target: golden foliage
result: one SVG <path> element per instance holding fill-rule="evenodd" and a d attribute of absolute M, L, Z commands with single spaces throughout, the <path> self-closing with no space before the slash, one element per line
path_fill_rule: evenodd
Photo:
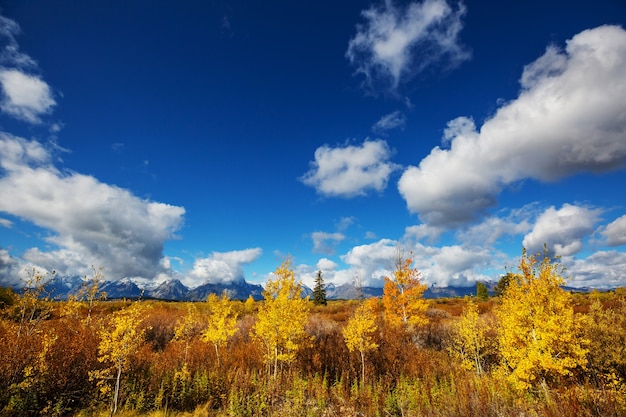
<path fill-rule="evenodd" d="M 138 350 L 144 340 L 145 329 L 138 328 L 142 318 L 142 307 L 140 303 L 134 303 L 129 307 L 114 313 L 108 327 L 104 327 L 100 333 L 101 340 L 98 349 L 98 361 L 109 366 L 90 374 L 92 378 L 97 379 L 102 393 L 106 395 L 111 392 L 111 387 L 106 381 L 112 379 L 114 383 L 111 411 L 111 415 L 115 414 L 117 410 L 121 379 L 123 371 L 128 367 L 132 357 Z"/>
<path fill-rule="evenodd" d="M 501 304 L 496 310 L 499 327 L 498 337 L 500 353 L 502 360 L 501 369 L 517 389 L 525 390 L 537 384 L 571 375 L 574 368 L 586 366 L 587 340 L 581 336 L 582 323 L 575 315 L 570 294 L 560 287 L 564 282 L 559 265 L 551 262 L 546 255 L 538 266 L 534 256 L 528 256 L 524 250 L 521 258 L 518 272 L 512 275 L 507 288 L 502 297 Z"/>
<path fill-rule="evenodd" d="M 376 299 L 368 299 L 357 307 L 353 314 L 348 321 L 342 332 L 348 349 L 352 352 L 356 350 L 363 353 L 377 348 L 378 346 L 374 341 L 373 337 L 377 329 L 376 318 L 377 320 L 376 309 Z"/>
<path fill-rule="evenodd" d="M 468 299 L 467 304 L 460 318 L 453 326 L 454 331 L 449 349 L 450 353 L 460 361 L 462 366 L 468 370 L 473 370 L 478 374 L 483 374 L 483 357 L 485 353 L 486 343 L 486 326 L 481 320 L 478 309 L 478 305 L 472 300 Z"/>
<path fill-rule="evenodd" d="M 274 272 L 275 278 L 268 281 L 263 294 L 265 300 L 259 308 L 257 321 L 253 329 L 253 336 L 263 344 L 266 350 L 265 361 L 268 367 L 268 373 L 272 367 L 275 379 L 277 375 L 279 362 L 289 364 L 295 360 L 297 352 L 308 338 L 305 330 L 305 326 L 308 320 L 309 306 L 308 297 L 304 299 L 301 296 L 301 286 L 295 282 L 295 272 L 291 267 L 290 260 L 286 259 Z"/>
<path fill-rule="evenodd" d="M 599 299 L 595 298 L 590 307 L 589 314 L 589 323 L 584 329 L 589 342 L 589 358 L 594 370 L 601 378 L 612 381 L 619 381 L 626 386 L 626 299 L 618 298 L 612 307 L 605 308 Z"/>
<path fill-rule="evenodd" d="M 107 296 L 105 292 L 100 290 L 101 285 L 104 281 L 103 268 L 96 269 L 92 266 L 93 274 L 91 278 L 84 277 L 82 283 L 76 292 L 68 297 L 67 301 L 63 306 L 62 315 L 67 316 L 73 316 L 77 317 L 80 310 L 85 306 L 87 310 L 87 315 L 85 319 L 87 323 L 91 320 L 92 313 L 95 302 L 101 300 L 105 300 Z"/>
<path fill-rule="evenodd" d="M 361 372 L 363 385 L 365 381 L 365 353 L 378 347 L 374 340 L 374 336 L 377 329 L 376 319 L 377 319 L 376 309 L 377 299 L 370 298 L 358 306 L 351 318 L 348 321 L 342 332 L 344 337 L 345 342 L 350 352 L 357 350 L 360 354 L 361 358 Z"/>
<path fill-rule="evenodd" d="M 415 268 L 411 268 L 412 263 L 412 259 L 399 259 L 394 274 L 394 278 L 384 277 L 383 298 L 384 312 L 385 320 L 390 324 L 396 326 L 408 324 L 418 326 L 426 324 L 429 321 L 425 314 L 428 307 L 427 303 L 423 298 L 423 294 L 426 289 L 426 285 L 419 283 L 420 272 Z"/>
<path fill-rule="evenodd" d="M 206 317 L 206 322 L 207 326 L 205 330 L 202 334 L 202 340 L 213 345 L 215 349 L 218 366 L 220 366 L 219 348 L 225 346 L 230 338 L 234 335 L 237 330 L 237 313 L 234 311 L 232 302 L 225 292 L 220 298 L 214 294 L 210 294 L 207 299 L 208 313 Z"/>

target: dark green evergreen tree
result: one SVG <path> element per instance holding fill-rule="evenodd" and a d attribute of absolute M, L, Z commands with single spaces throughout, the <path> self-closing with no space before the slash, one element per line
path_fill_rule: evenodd
<path fill-rule="evenodd" d="M 315 305 L 327 305 L 326 289 L 321 270 L 317 272 L 315 282 L 315 286 L 313 292 L 313 301 Z"/>
<path fill-rule="evenodd" d="M 477 282 L 476 287 L 476 295 L 477 299 L 484 301 L 488 300 L 489 298 L 489 292 L 487 286 L 482 282 Z"/>
<path fill-rule="evenodd" d="M 503 275 L 495 287 L 495 294 L 499 297 L 503 295 L 511 280 L 511 279 L 515 279 L 515 275 L 509 272 L 505 275 Z"/>

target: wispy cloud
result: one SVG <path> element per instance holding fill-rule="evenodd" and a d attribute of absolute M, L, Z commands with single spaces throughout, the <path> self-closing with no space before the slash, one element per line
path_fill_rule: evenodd
<path fill-rule="evenodd" d="M 331 233 L 318 231 L 311 234 L 311 238 L 313 242 L 313 253 L 316 253 L 328 255 L 332 255 L 335 253 L 336 247 L 341 242 L 345 239 L 345 234 L 337 232 Z"/>
<path fill-rule="evenodd" d="M 364 86 L 374 92 L 381 90 L 394 92 L 402 81 L 407 80 L 431 66 L 438 64 L 445 67 L 454 67 L 471 56 L 460 43 L 458 37 L 463 26 L 462 19 L 465 13 L 465 6 L 459 2 L 455 10 L 444 0 L 427 0 L 411 3 L 404 7 L 396 7 L 392 0 L 386 0 L 380 7 L 373 7 L 361 12 L 367 23 L 357 25 L 357 33 L 350 39 L 346 56 L 358 73 L 365 77 Z"/>
<path fill-rule="evenodd" d="M 336 222 L 336 226 L 337 230 L 341 231 L 345 231 L 347 229 L 356 222 L 356 218 L 352 216 L 348 216 L 350 217 L 343 217 L 339 219 L 340 220 Z"/>
<path fill-rule="evenodd" d="M 4 218 L 0 218 L 0 226 L 4 227 L 9 229 L 13 227 L 13 222 L 9 220 Z"/>
<path fill-rule="evenodd" d="M 15 21 L 0 15 L 0 40 L 2 43 L 2 47 L 0 50 L 0 64 L 4 67 L 18 67 L 23 69 L 36 67 L 36 62 L 29 56 L 21 52 L 18 44 L 15 38 L 21 31 L 19 26 Z"/>
<path fill-rule="evenodd" d="M 37 124 L 41 122 L 41 116 L 49 114 L 56 103 L 51 89 L 48 84 L 31 71 L 36 70 L 36 62 L 19 50 L 19 46 L 15 39 L 20 30 L 18 25 L 10 19 L 0 16 L 0 42 L 2 46 L 0 53 L 0 86 L 2 90 L 2 96 L 0 100 L 0 110 L 13 117 L 31 123 Z"/>
<path fill-rule="evenodd" d="M 344 197 L 349 198 L 361 195 L 365 195 L 368 191 L 373 190 L 380 192 L 386 188 L 390 174 L 400 167 L 390 162 L 391 152 L 385 141 L 380 140 L 372 141 L 367 140 L 361 145 L 351 145 L 335 148 L 325 145 L 317 149 L 315 153 L 315 161 L 311 163 L 311 169 L 299 179 L 305 184 L 314 187 L 320 195 L 332 197 Z"/>
<path fill-rule="evenodd" d="M 457 119 L 449 124 L 445 140 L 450 142 L 450 149 L 435 148 L 416 166 L 408 168 L 401 177 L 398 187 L 410 210 L 417 213 L 423 222 L 448 227 L 458 226 L 477 218 L 485 209 L 496 204 L 496 197 L 503 187 L 525 179 L 552 181 L 582 172 L 602 172 L 623 167 L 626 160 L 626 117 L 626 31 L 617 26 L 604 26 L 582 32 L 568 41 L 564 52 L 551 45 L 543 56 L 526 67 L 521 78 L 522 89 L 518 98 L 503 106 L 478 131 L 469 118 Z"/>
<path fill-rule="evenodd" d="M 406 121 L 406 115 L 400 111 L 395 111 L 380 118 L 372 127 L 372 131 L 378 134 L 384 134 L 390 130 L 401 128 L 404 128 Z"/>

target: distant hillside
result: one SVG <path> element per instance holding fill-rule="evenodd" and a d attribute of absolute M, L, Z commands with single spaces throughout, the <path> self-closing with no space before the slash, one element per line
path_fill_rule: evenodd
<path fill-rule="evenodd" d="M 188 288 L 180 280 L 174 279 L 150 286 L 135 281 L 131 279 L 123 279 L 118 281 L 104 281 L 99 290 L 106 292 L 109 299 L 116 299 L 125 298 L 134 299 L 139 297 L 163 300 L 182 301 L 204 301 L 211 293 L 220 295 L 225 291 L 231 299 L 244 300 L 251 296 L 256 300 L 261 300 L 263 288 L 260 284 L 251 284 L 244 280 L 230 283 L 206 283 L 194 288 Z M 378 287 L 363 287 L 359 289 L 350 283 L 338 285 L 330 283 L 326 285 L 327 300 L 343 300 L 376 297 L 382 297 L 383 289 Z M 52 299 L 63 300 L 75 292 L 83 283 L 83 278 L 76 276 L 69 276 L 63 277 L 55 276 L 46 283 L 45 290 Z M 460 297 L 475 295 L 476 287 L 450 287 L 429 287 L 424 294 L 424 298 L 439 298 Z M 588 288 L 578 288 L 564 287 L 567 291 L 578 292 L 587 292 L 592 290 Z M 303 286 L 302 296 L 312 296 L 312 290 L 306 286 Z M 489 290 L 493 293 L 494 283 L 487 283 Z"/>

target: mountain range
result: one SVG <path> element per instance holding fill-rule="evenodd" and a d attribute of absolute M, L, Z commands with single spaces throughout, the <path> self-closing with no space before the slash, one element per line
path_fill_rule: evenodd
<path fill-rule="evenodd" d="M 226 292 L 231 299 L 244 300 L 251 296 L 256 300 L 262 300 L 263 287 L 258 284 L 251 284 L 244 280 L 222 283 L 206 283 L 194 288 L 187 287 L 179 280 L 175 279 L 169 280 L 153 285 L 146 285 L 128 278 L 116 281 L 104 281 L 100 286 L 100 290 L 106 293 L 108 299 L 119 299 L 123 298 L 134 299 L 140 298 L 177 301 L 203 301 L 211 294 L 221 294 Z M 329 282 L 326 286 L 326 295 L 328 300 L 339 299 L 356 299 L 382 296 L 384 289 L 377 287 L 357 287 L 350 283 L 338 285 Z M 46 291 L 52 299 L 62 300 L 74 293 L 85 282 L 79 277 L 63 277 L 55 276 L 46 283 Z M 470 287 L 429 287 L 424 294 L 424 298 L 461 297 L 475 294 L 475 286 Z M 308 286 L 303 286 L 302 296 L 311 296 L 313 291 Z"/>

